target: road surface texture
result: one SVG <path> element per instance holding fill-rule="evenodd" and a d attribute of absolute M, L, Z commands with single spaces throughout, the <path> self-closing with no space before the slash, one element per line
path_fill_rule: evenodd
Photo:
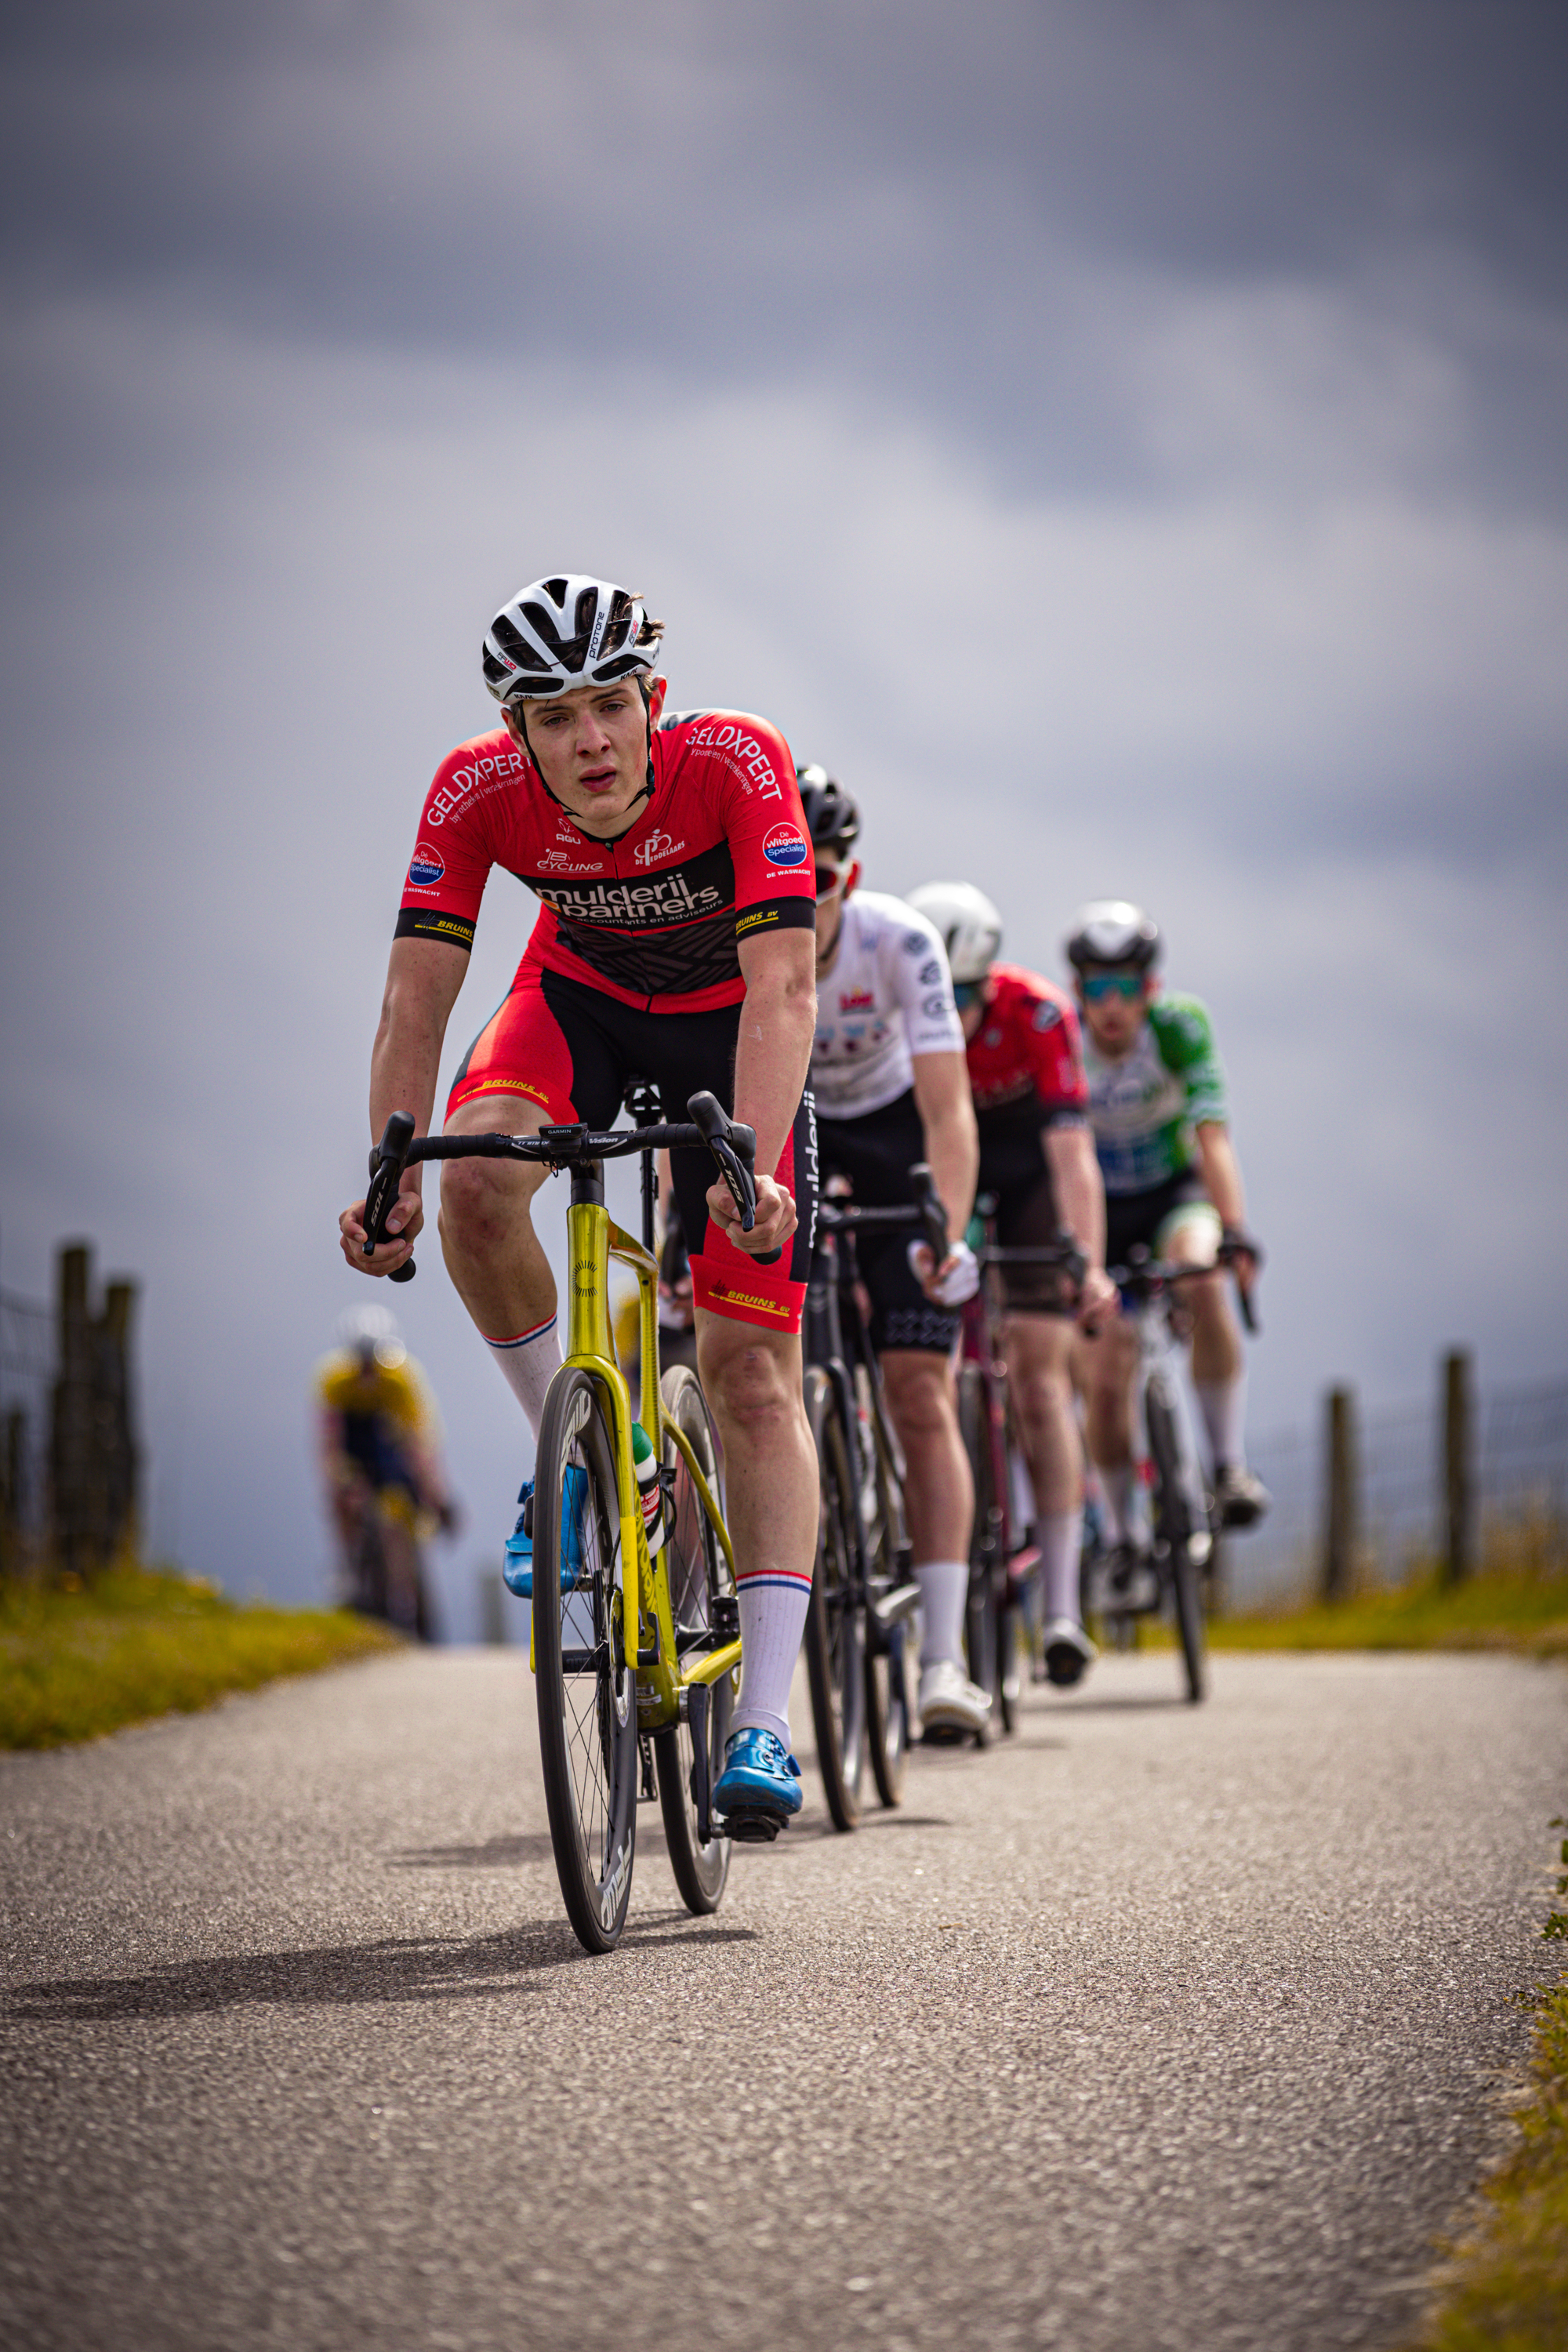
<path fill-rule="evenodd" d="M 515 1651 L 413 1655 L 294 1684 L 64 1754 L 0 1759 L 5 1885 L 0 2339 L 16 2347 L 981 2347 L 1310 2348 L 1397 2345 L 1418 2315 L 1433 2243 L 1499 2140 L 1500 2094 L 1527 2043 L 1519 1994 L 1542 1974 L 1547 1822 L 1568 1796 L 1568 1684 L 1557 1670 L 1484 1658 L 1221 1658 L 1206 1707 L 1179 1706 L 1171 1656 L 1105 1660 L 1081 1696 L 1031 1695 L 1020 1736 L 1001 1751 L 917 1754 L 904 1810 L 835 1837 L 812 1784 L 806 1817 L 773 1849 L 738 1853 L 721 1913 L 699 1923 L 679 1907 L 653 1808 L 642 1809 L 632 1916 L 619 1954 L 589 1960 L 564 1927 L 546 1832 L 526 1667 Z"/>

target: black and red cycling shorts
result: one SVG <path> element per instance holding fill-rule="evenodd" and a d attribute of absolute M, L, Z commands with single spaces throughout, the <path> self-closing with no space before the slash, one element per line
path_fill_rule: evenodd
<path fill-rule="evenodd" d="M 507 998 L 476 1039 L 453 1082 L 447 1116 L 480 1096 L 510 1097 L 542 1108 L 553 1125 L 580 1121 L 608 1130 L 618 1114 L 627 1078 L 639 1076 L 656 1086 L 665 1118 L 686 1123 L 689 1096 L 706 1089 L 732 1112 L 735 1051 L 742 1006 L 739 1003 L 691 1013 L 648 1013 L 525 959 Z M 768 1266 L 741 1250 L 710 1220 L 706 1196 L 717 1172 L 707 1150 L 672 1151 L 671 1174 L 692 1266 L 694 1302 L 717 1316 L 797 1334 L 805 1294 L 816 1203 L 816 1143 L 811 1095 L 805 1093 L 773 1177 L 795 1199 L 798 1222 L 784 1258 Z"/>

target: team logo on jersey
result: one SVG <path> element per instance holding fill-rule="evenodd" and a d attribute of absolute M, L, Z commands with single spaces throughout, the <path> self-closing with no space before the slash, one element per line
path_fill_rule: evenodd
<path fill-rule="evenodd" d="M 949 1009 L 947 997 L 940 993 L 933 993 L 923 1000 L 922 1009 L 928 1018 L 938 1019 Z"/>
<path fill-rule="evenodd" d="M 941 982 L 942 969 L 940 963 L 934 959 L 921 967 L 918 978 L 921 984 L 932 987 Z"/>
<path fill-rule="evenodd" d="M 868 1010 L 874 1008 L 874 995 L 872 990 L 856 990 L 839 996 L 839 1008 L 841 1013 Z"/>
<path fill-rule="evenodd" d="M 408 879 L 411 887 L 432 888 L 442 880 L 445 873 L 444 861 L 436 850 L 422 840 L 416 845 L 409 869 Z"/>
<path fill-rule="evenodd" d="M 656 828 L 634 852 L 635 862 L 642 866 L 649 866 L 657 860 L 672 857 L 685 849 L 685 841 L 677 842 L 671 835 Z"/>
<path fill-rule="evenodd" d="M 552 850 L 541 854 L 538 863 L 541 872 L 579 875 L 601 873 L 604 869 L 601 861 L 584 862 L 573 859 L 561 850 Z"/>
<path fill-rule="evenodd" d="M 809 854 L 809 844 L 795 826 L 786 824 L 775 826 L 765 837 L 763 845 L 764 858 L 776 866 L 792 869 L 803 866 Z"/>
<path fill-rule="evenodd" d="M 1060 1022 L 1059 1009 L 1048 1000 L 1042 1000 L 1037 1005 L 1032 1020 L 1032 1027 L 1037 1032 L 1047 1032 Z"/>

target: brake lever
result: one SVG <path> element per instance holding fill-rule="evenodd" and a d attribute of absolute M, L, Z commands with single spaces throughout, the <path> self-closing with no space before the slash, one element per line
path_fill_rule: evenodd
<path fill-rule="evenodd" d="M 694 1094 L 688 1102 L 689 1116 L 702 1134 L 738 1211 L 742 1231 L 748 1234 L 754 1229 L 756 1199 L 754 1181 L 755 1132 L 750 1126 L 731 1120 L 710 1092 Z M 744 1253 L 760 1265 L 774 1264 L 783 1256 L 782 1247 L 767 1253 Z"/>
<path fill-rule="evenodd" d="M 946 1260 L 949 1245 L 949 1227 L 945 1210 L 937 1192 L 930 1164 L 921 1162 L 911 1167 L 909 1172 L 912 1197 L 920 1212 L 925 1241 L 933 1256 L 933 1272 Z"/>
<path fill-rule="evenodd" d="M 399 1195 L 400 1183 L 415 1133 L 415 1120 L 405 1112 L 394 1112 L 388 1118 L 380 1141 L 370 1152 L 370 1183 L 365 1201 L 366 1238 L 362 1255 L 370 1258 L 377 1245 L 388 1239 L 384 1223 Z M 414 1279 L 416 1268 L 412 1255 L 388 1276 L 391 1281 L 402 1283 Z"/>

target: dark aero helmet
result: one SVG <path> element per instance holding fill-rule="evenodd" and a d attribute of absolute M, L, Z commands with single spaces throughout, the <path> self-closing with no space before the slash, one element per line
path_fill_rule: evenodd
<path fill-rule="evenodd" d="M 1089 966 L 1131 965 L 1141 970 L 1149 970 L 1160 957 L 1162 942 L 1159 928 L 1142 909 L 1127 901 L 1093 901 L 1079 909 L 1065 948 L 1068 961 L 1079 971 Z"/>
<path fill-rule="evenodd" d="M 533 698 L 549 698 L 584 686 L 607 686 L 636 674 L 646 696 L 645 677 L 656 668 L 664 624 L 649 618 L 642 603 L 631 592 L 609 583 L 579 575 L 552 575 L 521 590 L 495 616 L 482 642 L 482 667 L 488 690 L 503 705 Z"/>
<path fill-rule="evenodd" d="M 829 851 L 841 856 L 848 853 L 858 839 L 861 821 L 858 806 L 836 779 L 818 764 L 797 766 L 796 778 L 806 824 L 815 849 Z"/>

